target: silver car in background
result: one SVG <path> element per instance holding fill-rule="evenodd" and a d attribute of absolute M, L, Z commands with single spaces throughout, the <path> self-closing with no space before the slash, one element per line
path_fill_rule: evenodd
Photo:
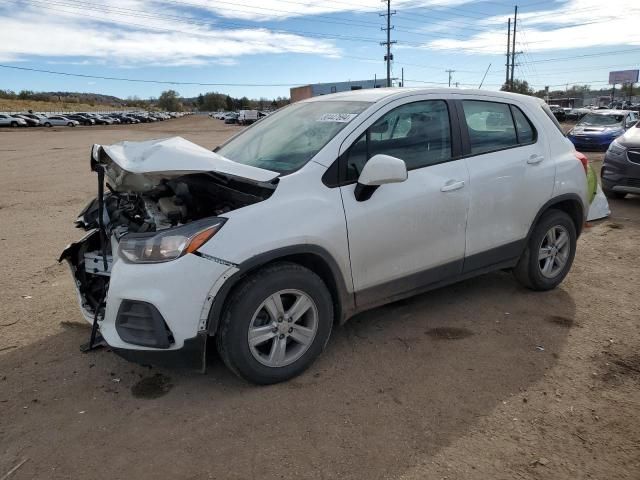
<path fill-rule="evenodd" d="M 79 122 L 68 118 L 63 116 L 51 116 L 42 120 L 42 124 L 46 127 L 59 126 L 65 126 L 74 127 L 79 125 Z"/>
<path fill-rule="evenodd" d="M 20 118 L 16 118 L 6 114 L 0 114 L 0 126 L 17 127 L 26 127 L 27 123 L 24 119 Z"/>

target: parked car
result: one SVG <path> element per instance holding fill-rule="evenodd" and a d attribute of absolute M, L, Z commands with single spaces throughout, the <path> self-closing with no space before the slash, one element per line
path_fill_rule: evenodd
<path fill-rule="evenodd" d="M 237 124 L 238 122 L 238 117 L 239 117 L 238 113 L 232 112 L 228 112 L 224 117 L 224 123 L 227 124 Z"/>
<path fill-rule="evenodd" d="M 0 126 L 21 127 L 26 127 L 27 123 L 24 119 L 16 118 L 6 114 L 0 114 Z"/>
<path fill-rule="evenodd" d="M 622 199 L 628 194 L 636 194 L 640 195 L 640 123 L 636 123 L 636 125 L 628 129 L 624 134 L 613 141 L 610 145 L 605 155 L 603 165 L 601 171 L 601 182 L 603 191 L 608 197 Z"/>
<path fill-rule="evenodd" d="M 14 114 L 10 117 L 21 119 L 24 120 L 27 124 L 27 126 L 32 127 L 39 126 L 40 124 L 39 120 L 36 120 L 27 116 L 20 114 Z"/>
<path fill-rule="evenodd" d="M 83 115 L 77 114 L 69 114 L 71 115 L 66 115 L 67 118 L 78 121 L 80 125 L 88 126 L 95 125 L 95 120 L 92 118 Z"/>
<path fill-rule="evenodd" d="M 113 115 L 120 120 L 122 124 L 135 124 L 140 123 L 140 120 L 129 115 L 125 114 L 116 114 L 118 115 Z"/>
<path fill-rule="evenodd" d="M 562 121 L 561 122 L 566 120 L 566 113 L 564 109 L 558 106 L 554 106 L 549 108 L 558 121 Z"/>
<path fill-rule="evenodd" d="M 73 120 L 64 116 L 48 116 L 43 122 L 44 127 L 61 126 L 65 126 L 74 127 L 80 124 L 77 120 Z"/>
<path fill-rule="evenodd" d="M 107 120 L 111 121 L 111 124 L 120 124 L 122 123 L 120 119 L 116 116 L 108 115 L 103 115 L 102 118 Z"/>
<path fill-rule="evenodd" d="M 43 126 L 44 119 L 45 121 L 47 117 L 45 115 L 28 112 L 29 113 L 21 113 L 20 115 L 24 117 L 27 117 L 38 121 L 40 126 Z"/>
<path fill-rule="evenodd" d="M 584 116 L 570 131 L 567 136 L 578 150 L 606 150 L 614 139 L 621 135 L 629 128 L 638 121 L 638 113 L 634 111 L 612 110 L 595 110 Z"/>
<path fill-rule="evenodd" d="M 111 125 L 115 122 L 113 120 L 107 117 L 100 115 L 93 115 L 92 117 L 95 121 L 97 125 Z"/>
<path fill-rule="evenodd" d="M 257 121 L 259 117 L 259 114 L 257 110 L 240 110 L 238 114 L 238 123 L 241 125 L 249 125 Z"/>
<path fill-rule="evenodd" d="M 252 382 L 266 384 L 287 380 L 307 369 L 326 347 L 333 326 L 364 310 L 493 270 L 512 269 L 517 280 L 532 290 L 546 291 L 559 285 L 570 270 L 588 208 L 587 162 L 564 136 L 550 109 L 538 98 L 502 92 L 389 88 L 354 91 L 312 98 L 289 105 L 238 134 L 212 153 L 180 137 L 93 147 L 91 164 L 108 178 L 109 192 L 88 204 L 75 223 L 89 233 L 81 240 L 70 245 L 59 258 L 70 263 L 83 314 L 115 352 L 139 362 L 187 362 L 190 357 L 202 369 L 206 343 L 212 336 L 223 361 L 234 373 Z"/>

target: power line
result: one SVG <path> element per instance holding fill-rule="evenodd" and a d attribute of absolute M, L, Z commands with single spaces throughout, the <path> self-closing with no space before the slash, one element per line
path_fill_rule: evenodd
<path fill-rule="evenodd" d="M 50 10 L 63 12 L 69 14 L 92 18 L 102 21 L 107 21 L 104 17 L 100 17 L 86 13 L 86 9 L 93 10 L 90 7 L 65 4 L 60 2 L 56 2 L 51 0 L 44 1 L 34 0 L 26 0 L 32 3 L 38 4 L 39 8 Z M 378 39 L 370 37 L 360 37 L 295 30 L 275 29 L 264 29 L 276 33 L 301 35 L 314 38 L 329 39 L 334 39 L 350 41 L 378 43 Z M 189 32 L 172 28 L 158 27 L 138 23 L 123 21 L 121 20 L 117 23 L 139 27 L 146 29 L 158 31 L 181 33 L 194 36 L 203 36 L 211 39 L 211 34 L 199 32 Z M 184 19 L 184 23 L 200 25 L 208 25 L 215 26 L 221 30 L 234 30 L 224 27 L 220 24 L 235 26 L 233 27 L 246 29 L 255 28 L 255 26 L 236 23 L 237 22 L 210 22 Z M 49 4 L 59 5 L 74 8 L 80 8 L 85 9 L 81 12 L 72 11 L 51 7 Z M 108 7 L 101 8 L 93 8 L 96 11 L 100 11 L 104 13 L 109 13 Z M 132 16 L 130 14 L 110 11 L 116 15 Z M 244 39 L 243 42 L 250 43 L 255 43 Z M 1 0 L 6 1 L 18 2 L 18 0 Z"/>
<path fill-rule="evenodd" d="M 560 61 L 564 61 L 571 60 L 579 58 L 586 58 L 603 56 L 612 55 L 623 54 L 631 52 L 640 50 L 640 46 L 636 48 L 633 48 L 624 50 L 620 50 L 604 52 L 589 54 L 576 55 L 569 57 L 562 57 L 536 60 L 529 63 L 538 63 Z"/>
<path fill-rule="evenodd" d="M 294 83 L 274 83 L 270 84 L 248 83 L 214 83 L 192 82 L 172 81 L 154 80 L 104 76 L 83 74 L 56 71 L 16 66 L 0 64 L 0 68 L 4 68 L 42 73 L 85 78 L 116 81 L 120 81 L 157 84 L 182 85 L 211 86 L 251 87 L 290 87 L 308 84 L 310 82 Z"/>
<path fill-rule="evenodd" d="M 213 21 L 207 21 L 179 15 L 162 13 L 150 13 L 140 10 L 122 7 L 115 7 L 78 0 L 25 0 L 41 8 L 72 14 L 77 14 L 76 12 L 55 8 L 50 5 L 82 10 L 82 15 L 87 17 L 86 10 L 109 13 L 119 16 L 165 20 L 178 20 L 186 24 L 209 26 L 223 30 L 233 27 L 238 28 L 256 28 L 254 23 L 223 20 Z M 268 27 L 272 32 L 303 35 L 314 38 L 325 38 L 351 41 L 378 42 L 376 38 L 359 36 L 349 36 L 345 35 Z M 431 34 L 416 30 L 398 29 L 396 31 L 429 38 L 441 38 L 436 34 Z M 344 22 L 327 20 L 317 20 L 323 23 L 354 26 L 348 21 Z M 355 25 L 360 28 L 373 28 L 378 29 L 380 25 L 366 21 L 367 25 Z M 175 0 L 170 3 L 203 8 L 199 5 Z M 120 23 L 147 28 L 154 28 L 149 26 L 124 21 L 120 21 Z M 402 42 L 408 45 L 421 47 L 422 43 L 410 42 Z M 294 18 L 293 20 L 316 22 L 314 19 L 302 18 Z M 108 21 L 108 19 L 88 15 L 90 19 L 95 18 L 101 21 Z M 466 36 L 451 34 L 451 36 L 466 39 Z M 19 3 L 19 0 L 0 0 L 5 2 L 10 1 Z M 180 33 L 187 33 L 180 30 L 170 29 Z M 246 10 L 234 10 L 252 14 Z M 274 10 L 280 12 L 288 12 L 284 10 Z M 199 35 L 195 32 L 190 34 Z M 270 11 L 274 9 L 263 9 Z"/>
<path fill-rule="evenodd" d="M 95 75 L 82 74 L 41 69 L 0 64 L 0 68 L 10 69 L 57 75 L 103 80 L 133 82 L 140 83 L 172 85 L 211 86 L 244 87 L 293 87 L 307 84 L 310 82 L 286 83 L 241 83 L 219 82 L 189 82 L 165 80 L 155 80 Z M 551 86 L 562 86 L 566 84 L 607 84 L 607 81 L 593 80 L 588 81 L 572 81 L 548 85 Z M 405 79 L 406 82 L 439 85 L 449 85 L 449 82 L 441 82 L 418 80 Z M 472 86 L 476 84 L 464 83 L 458 83 L 464 86 Z M 500 86 L 500 84 L 486 84 L 489 86 Z M 537 86 L 542 84 L 533 84 Z"/>

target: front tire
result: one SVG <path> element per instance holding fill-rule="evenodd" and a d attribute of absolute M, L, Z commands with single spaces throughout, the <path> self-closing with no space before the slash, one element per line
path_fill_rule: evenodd
<path fill-rule="evenodd" d="M 333 323 L 333 304 L 331 295 L 322 279 L 309 269 L 293 263 L 284 262 L 268 266 L 243 280 L 235 289 L 229 298 L 216 337 L 217 348 L 220 356 L 229 369 L 242 378 L 255 384 L 273 384 L 293 378 L 308 368 L 322 352 L 329 338 Z"/>
<path fill-rule="evenodd" d="M 526 249 L 513 271 L 515 278 L 522 284 L 528 288 L 537 291 L 543 291 L 550 290 L 556 287 L 564 280 L 570 269 L 575 255 L 577 239 L 576 227 L 570 216 L 561 210 L 550 209 L 541 216 L 528 241 Z"/>
<path fill-rule="evenodd" d="M 52 127 L 52 124 L 48 122 L 47 122 L 43 125 L 48 128 Z"/>

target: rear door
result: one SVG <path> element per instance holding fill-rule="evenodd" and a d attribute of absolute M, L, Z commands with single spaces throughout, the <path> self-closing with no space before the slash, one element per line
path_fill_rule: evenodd
<path fill-rule="evenodd" d="M 412 98 L 411 103 L 405 99 L 392 103 L 354 132 L 343 145 L 345 151 L 340 158 L 343 174 L 341 190 L 346 218 L 352 273 L 358 307 L 381 303 L 405 293 L 420 290 L 425 285 L 456 276 L 461 273 L 465 247 L 465 230 L 469 197 L 467 186 L 469 180 L 466 165 L 459 152 L 459 131 L 457 123 L 451 119 L 450 112 L 455 116 L 447 102 L 443 100 Z M 401 183 L 382 185 L 366 201 L 358 201 L 354 194 L 357 179 L 367 161 L 375 154 L 385 154 L 404 160 L 408 170 L 408 179 Z"/>
<path fill-rule="evenodd" d="M 487 101 L 485 97 L 463 100 L 457 103 L 462 126 L 466 164 L 470 174 L 470 205 L 466 236 L 466 255 L 464 271 L 468 272 L 500 263 L 518 257 L 522 251 L 531 224 L 537 213 L 552 194 L 555 176 L 555 164 L 549 157 L 548 147 L 543 140 L 543 128 L 536 128 L 532 120 L 535 116 L 526 114 L 526 105 L 518 105 L 501 100 Z"/>

